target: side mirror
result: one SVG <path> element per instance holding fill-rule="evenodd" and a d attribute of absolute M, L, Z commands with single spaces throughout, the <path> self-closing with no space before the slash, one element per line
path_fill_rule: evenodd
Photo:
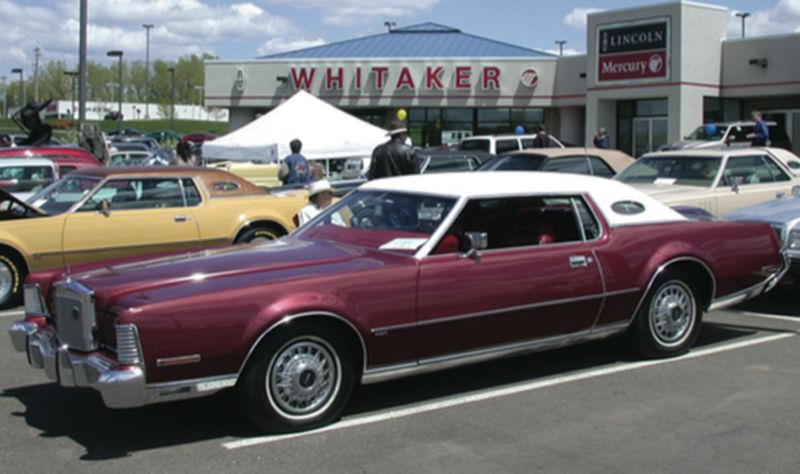
<path fill-rule="evenodd" d="M 470 258 L 477 259 L 479 256 L 478 250 L 485 250 L 488 246 L 488 234 L 485 232 L 479 232 L 474 231 L 470 232 L 466 232 L 465 235 L 469 244 L 469 250 L 460 256 L 463 258 Z"/>
<path fill-rule="evenodd" d="M 744 180 L 744 178 L 740 176 L 736 176 L 731 178 L 731 187 L 732 191 L 738 193 L 739 191 L 739 187 L 743 184 Z"/>
<path fill-rule="evenodd" d="M 109 216 L 111 212 L 110 207 L 111 209 L 110 203 L 107 199 L 103 199 L 97 204 L 97 208 L 98 212 L 106 217 L 108 217 Z"/>

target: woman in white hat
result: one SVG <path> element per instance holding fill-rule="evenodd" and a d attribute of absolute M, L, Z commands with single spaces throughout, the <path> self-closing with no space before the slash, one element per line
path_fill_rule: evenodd
<path fill-rule="evenodd" d="M 312 219 L 322 211 L 332 204 L 332 189 L 328 181 L 324 179 L 312 182 L 309 188 L 309 199 L 310 203 L 302 208 L 298 214 L 299 225 L 302 225 Z"/>

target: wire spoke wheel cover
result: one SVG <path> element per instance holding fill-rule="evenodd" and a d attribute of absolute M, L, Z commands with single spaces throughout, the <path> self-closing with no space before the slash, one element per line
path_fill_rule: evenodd
<path fill-rule="evenodd" d="M 285 417 L 299 420 L 314 417 L 328 409 L 336 398 L 341 384 L 341 362 L 335 351 L 323 340 L 311 337 L 302 337 L 290 341 L 280 348 L 270 362 L 266 380 L 266 389 L 269 400 L 273 407 Z"/>
<path fill-rule="evenodd" d="M 696 313 L 695 299 L 690 289 L 682 281 L 672 280 L 660 287 L 651 300 L 649 311 L 649 324 L 651 333 L 660 344 L 666 347 L 673 347 L 681 345 L 690 335 L 695 325 Z"/>
<path fill-rule="evenodd" d="M 0 300 L 7 298 L 15 284 L 16 279 L 15 277 L 15 273 L 12 268 L 9 267 L 8 263 L 0 259 Z"/>

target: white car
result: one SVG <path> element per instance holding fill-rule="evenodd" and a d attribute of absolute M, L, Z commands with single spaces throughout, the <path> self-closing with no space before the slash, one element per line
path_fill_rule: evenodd
<path fill-rule="evenodd" d="M 485 135 L 469 137 L 464 139 L 459 147 L 460 150 L 471 151 L 481 151 L 490 153 L 494 155 L 531 148 L 537 135 L 533 134 L 525 135 Z M 564 148 L 564 144 L 550 134 L 549 139 L 551 148 Z"/>
<path fill-rule="evenodd" d="M 22 159 L 12 158 L 7 159 L 0 159 L 0 188 L 4 189 L 20 200 L 25 200 L 46 186 L 55 179 L 56 173 L 56 169 L 55 164 L 50 160 L 46 159 L 26 158 Z"/>
<path fill-rule="evenodd" d="M 733 210 L 790 195 L 794 186 L 800 185 L 800 178 L 793 173 L 784 161 L 778 158 L 773 150 L 766 148 L 729 148 L 710 150 L 685 150 L 649 153 L 639 159 L 614 178 L 640 190 L 671 206 L 688 206 L 701 208 L 715 215 L 725 214 Z"/>

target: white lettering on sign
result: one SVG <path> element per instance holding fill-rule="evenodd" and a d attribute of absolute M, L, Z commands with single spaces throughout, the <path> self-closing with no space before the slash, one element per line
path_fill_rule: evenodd
<path fill-rule="evenodd" d="M 647 61 L 634 61 L 632 62 L 622 62 L 618 63 L 610 62 L 604 62 L 602 65 L 602 74 L 608 74 L 633 73 L 645 74 L 644 73 L 647 67 Z"/>

